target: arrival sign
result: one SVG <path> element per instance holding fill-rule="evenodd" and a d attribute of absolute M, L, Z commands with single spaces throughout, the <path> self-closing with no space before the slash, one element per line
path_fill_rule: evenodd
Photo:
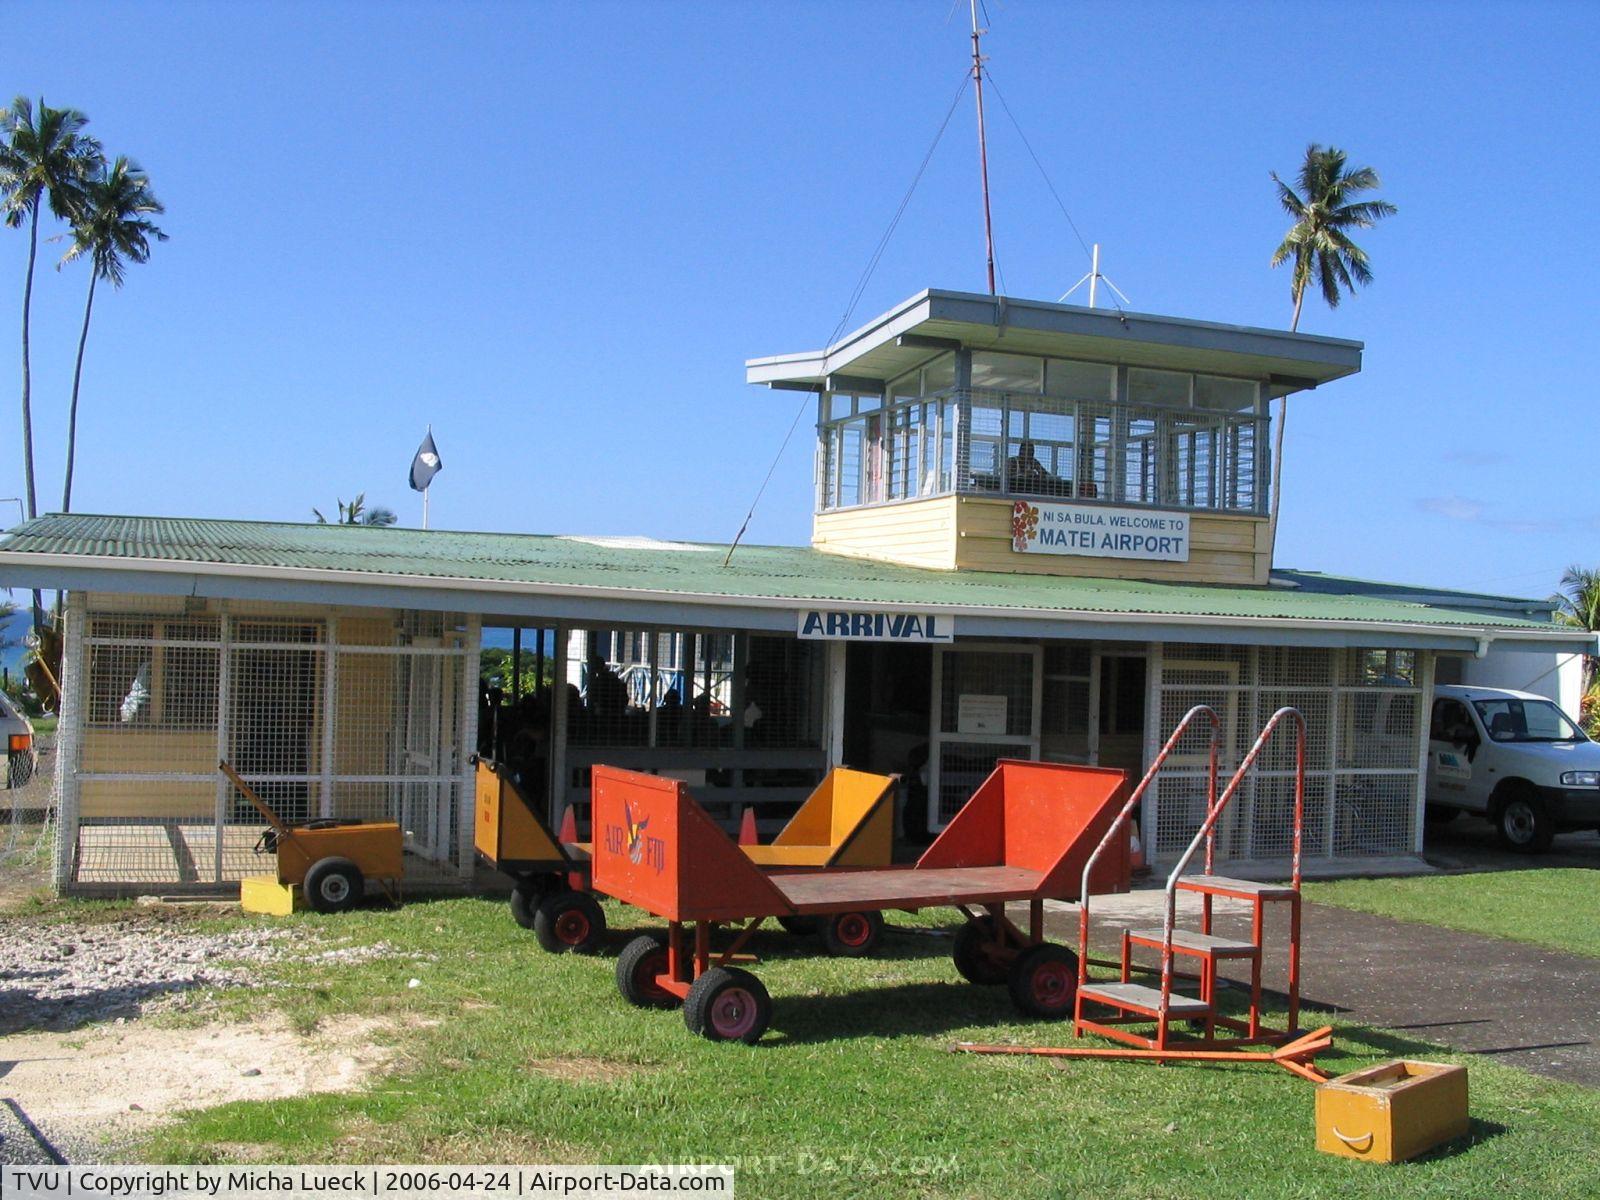
<path fill-rule="evenodd" d="M 1183 513 L 1084 504 L 1018 501 L 1014 503 L 1012 526 L 1014 552 L 1184 562 L 1189 560 L 1189 517 Z"/>
<path fill-rule="evenodd" d="M 805 610 L 798 614 L 797 631 L 799 639 L 819 640 L 882 641 L 909 643 L 947 643 L 954 641 L 954 619 L 952 615 L 906 612 L 882 612 L 866 613 L 835 610 Z"/>

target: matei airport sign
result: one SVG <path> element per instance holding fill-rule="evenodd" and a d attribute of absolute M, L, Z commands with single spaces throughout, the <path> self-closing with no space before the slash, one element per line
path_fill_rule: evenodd
<path fill-rule="evenodd" d="M 1013 548 L 1014 552 L 1185 562 L 1189 560 L 1189 518 L 1185 513 L 1129 508 L 1017 500 L 1014 505 L 1012 523 Z"/>

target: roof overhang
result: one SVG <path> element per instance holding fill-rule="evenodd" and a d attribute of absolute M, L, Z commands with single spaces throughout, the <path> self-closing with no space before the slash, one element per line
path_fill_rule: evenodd
<path fill-rule="evenodd" d="M 672 624 L 687 620 L 707 627 L 794 632 L 797 615 L 815 607 L 877 613 L 906 611 L 907 602 L 659 590 L 626 586 L 513 581 L 358 570 L 216 563 L 84 554 L 0 551 L 0 586 L 414 609 L 468 613 L 489 617 Z M 1493 642 L 1558 653 L 1597 653 L 1597 635 L 1572 628 L 1445 624 L 1423 621 L 1236 616 L 1050 608 L 1021 608 L 935 602 L 915 604 L 917 610 L 950 613 L 962 636 L 1057 638 L 1349 646 L 1353 635 L 1369 635 L 1383 646 L 1481 654 Z"/>
<path fill-rule="evenodd" d="M 831 375 L 886 383 L 951 346 L 1221 374 L 1269 381 L 1272 396 L 1304 390 L 1359 372 L 1363 343 L 1298 333 L 929 288 L 822 350 L 747 360 L 747 382 L 778 387 L 823 389 Z"/>

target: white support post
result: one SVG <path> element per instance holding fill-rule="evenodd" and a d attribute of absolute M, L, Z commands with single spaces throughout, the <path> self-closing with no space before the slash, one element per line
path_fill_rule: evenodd
<path fill-rule="evenodd" d="M 553 667 L 554 694 L 552 698 L 547 817 L 553 828 L 558 828 L 568 799 L 568 786 L 566 768 L 566 754 L 568 735 L 568 673 L 571 629 L 563 624 L 558 624 L 555 629 L 553 653 L 555 660 Z"/>
<path fill-rule="evenodd" d="M 83 725 L 87 716 L 86 695 L 88 618 L 85 593 L 78 591 L 69 593 L 65 613 L 61 685 L 62 696 L 56 748 L 55 787 L 57 796 L 56 833 L 53 862 L 53 879 L 57 895 L 68 892 L 74 883 L 81 807 L 81 785 L 79 774 Z"/>
<path fill-rule="evenodd" d="M 231 645 L 233 638 L 233 619 L 224 609 L 219 618 L 217 729 L 216 757 L 220 761 L 229 758 L 231 674 Z M 214 866 L 215 882 L 220 885 L 223 881 L 223 842 L 232 790 L 231 783 L 218 770 L 215 797 L 215 859 Z"/>
<path fill-rule="evenodd" d="M 1346 693 L 1342 683 L 1342 652 L 1337 648 L 1328 652 L 1332 663 L 1329 708 L 1329 753 L 1326 802 L 1324 812 L 1323 854 L 1331 860 L 1334 856 L 1337 816 L 1336 796 L 1339 780 L 1338 764 L 1341 747 L 1341 735 L 1345 714 Z"/>
<path fill-rule="evenodd" d="M 1418 650 L 1417 655 L 1417 683 L 1419 687 L 1417 723 L 1419 739 L 1417 784 L 1412 839 L 1413 853 L 1421 855 L 1424 850 L 1426 803 L 1426 784 L 1430 753 L 1429 738 L 1433 697 L 1435 666 L 1435 653 L 1430 650 Z"/>
<path fill-rule="evenodd" d="M 845 725 L 845 706 L 847 675 L 847 643 L 840 641 L 825 642 L 826 650 L 826 707 L 828 768 L 843 765 Z"/>
<path fill-rule="evenodd" d="M 478 741 L 479 691 L 476 667 L 481 658 L 481 618 L 476 614 L 468 614 L 463 648 L 459 661 L 460 727 L 455 759 L 459 775 L 459 800 L 457 804 L 456 857 L 458 872 L 464 882 L 470 882 L 474 865 L 474 847 L 476 775 L 473 759 Z"/>
<path fill-rule="evenodd" d="M 1164 642 L 1150 642 L 1147 649 L 1144 756 L 1145 770 L 1151 764 L 1168 734 L 1160 728 Z M 1144 851 L 1145 862 L 1153 866 L 1155 861 L 1154 842 L 1160 798 L 1160 787 L 1158 783 L 1147 790 L 1140 803 L 1140 841 Z"/>
<path fill-rule="evenodd" d="M 927 827 L 931 832 L 940 829 L 941 745 L 942 715 L 942 681 L 945 651 L 943 647 L 936 645 L 931 648 L 933 656 L 931 682 L 927 805 L 928 809 Z"/>
<path fill-rule="evenodd" d="M 325 819 L 333 817 L 334 761 L 337 746 L 336 733 L 336 719 L 339 617 L 336 612 L 329 612 L 324 624 L 324 660 L 322 706 L 321 785 L 319 816 Z"/>

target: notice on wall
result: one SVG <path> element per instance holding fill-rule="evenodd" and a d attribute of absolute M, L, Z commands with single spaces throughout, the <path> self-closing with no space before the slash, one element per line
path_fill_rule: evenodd
<path fill-rule="evenodd" d="M 962 735 L 1003 735 L 1007 734 L 1008 699 L 1005 695 L 973 694 L 964 693 L 958 697 L 957 718 L 957 732 Z"/>
<path fill-rule="evenodd" d="M 1189 516 L 1184 513 L 1083 504 L 1017 500 L 1013 507 L 1012 531 L 1014 552 L 1146 560 L 1187 562 L 1189 558 Z"/>

